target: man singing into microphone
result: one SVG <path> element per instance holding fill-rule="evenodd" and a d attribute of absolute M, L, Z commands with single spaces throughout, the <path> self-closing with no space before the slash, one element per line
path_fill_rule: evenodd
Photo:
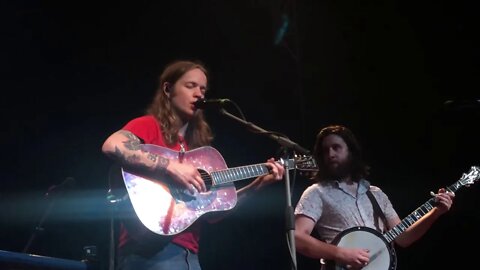
<path fill-rule="evenodd" d="M 102 151 L 126 170 L 146 172 L 150 175 L 167 175 L 178 185 L 193 192 L 206 192 L 206 186 L 197 168 L 190 164 L 181 162 L 176 159 L 172 159 L 140 149 L 142 144 L 151 144 L 177 151 L 187 151 L 210 144 L 213 138 L 210 128 L 204 118 L 203 111 L 197 107 L 204 98 L 207 90 L 207 70 L 202 64 L 192 61 L 176 61 L 166 66 L 160 77 L 158 88 L 152 102 L 144 115 L 131 120 L 119 130 L 110 135 L 103 144 Z M 205 219 L 201 217 L 194 224 L 187 229 L 170 237 L 161 236 L 149 231 L 140 222 L 124 221 L 121 226 L 118 246 L 117 269 L 128 270 L 133 269 L 137 270 L 150 269 L 162 270 L 167 269 L 186 269 L 195 270 L 202 269 L 198 258 L 200 226 L 205 224 Z M 269 173 L 257 178 L 244 188 L 237 190 L 238 198 L 243 199 L 243 194 L 257 190 L 266 185 L 282 179 L 284 172 L 283 166 L 270 157 L 265 164 L 269 169 Z"/>

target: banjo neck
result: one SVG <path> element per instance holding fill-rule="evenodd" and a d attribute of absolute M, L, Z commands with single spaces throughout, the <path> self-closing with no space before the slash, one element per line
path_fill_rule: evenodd
<path fill-rule="evenodd" d="M 434 196 L 426 202 L 400 221 L 401 222 L 385 233 L 383 235 L 389 244 L 390 243 L 401 234 L 417 221 L 423 217 L 435 207 L 436 202 Z M 460 179 L 450 186 L 445 188 L 449 192 L 455 192 L 465 185 L 468 186 L 478 180 L 479 176 L 479 168 L 475 166 L 472 166 L 468 174 L 464 173 Z"/>

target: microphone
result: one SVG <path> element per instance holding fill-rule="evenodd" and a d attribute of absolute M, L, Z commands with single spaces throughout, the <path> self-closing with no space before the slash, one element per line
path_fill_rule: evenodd
<path fill-rule="evenodd" d="M 69 188 L 73 187 L 76 183 L 76 180 L 72 177 L 66 177 L 66 178 L 63 182 L 58 185 L 52 185 L 47 191 L 45 195 L 45 197 L 47 197 L 51 196 L 51 194 L 57 193 Z"/>
<path fill-rule="evenodd" d="M 457 107 L 472 107 L 479 106 L 480 104 L 480 99 L 460 99 L 458 100 L 446 100 L 443 104 L 444 106 Z"/>
<path fill-rule="evenodd" d="M 203 109 L 212 107 L 222 107 L 227 103 L 232 102 L 228 99 L 199 99 L 195 102 L 194 103 L 195 107 L 199 109 Z"/>

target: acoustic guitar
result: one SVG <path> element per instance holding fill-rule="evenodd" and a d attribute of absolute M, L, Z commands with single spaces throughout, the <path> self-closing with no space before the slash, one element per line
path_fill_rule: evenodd
<path fill-rule="evenodd" d="M 122 177 L 134 210 L 139 219 L 149 230 L 160 235 L 175 235 L 185 230 L 204 214 L 211 212 L 230 210 L 235 207 L 237 200 L 237 195 L 234 181 L 248 179 L 268 174 L 269 170 L 265 163 L 256 164 L 231 168 L 228 168 L 222 156 L 215 148 L 208 146 L 197 148 L 190 151 L 180 152 L 155 145 L 143 144 L 142 149 L 172 160 L 181 160 L 181 162 L 190 164 L 197 168 L 207 187 L 207 192 L 191 191 L 175 184 L 169 177 L 165 176 L 161 179 L 130 172 L 122 168 Z M 299 156 L 292 159 L 277 160 L 290 170 L 294 169 L 302 171 L 314 171 L 318 169 L 312 156 Z"/>

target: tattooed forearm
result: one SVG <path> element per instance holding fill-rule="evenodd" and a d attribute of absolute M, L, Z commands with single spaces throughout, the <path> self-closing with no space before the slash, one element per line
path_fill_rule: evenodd
<path fill-rule="evenodd" d="M 166 169 L 169 164 L 169 159 L 163 157 L 153 153 L 148 152 L 147 154 L 147 158 L 152 161 L 155 165 L 155 169 L 161 171 L 159 172 L 165 173 L 166 171 Z"/>
<path fill-rule="evenodd" d="M 128 155 L 126 152 L 122 152 L 122 150 L 115 146 L 115 152 L 109 155 L 113 158 L 117 160 L 124 166 L 130 167 L 132 166 L 138 169 L 146 169 L 152 171 L 158 170 L 161 172 L 165 172 L 167 165 L 168 167 L 169 160 L 152 153 L 143 151 L 139 152 L 141 154 L 132 154 Z M 148 162 L 142 161 L 142 154 L 146 154 L 147 159 L 153 162 Z"/>
<path fill-rule="evenodd" d="M 147 158 L 155 163 L 157 161 L 158 155 L 151 153 L 148 152 L 147 154 Z"/>
<path fill-rule="evenodd" d="M 124 161 L 125 159 L 128 163 L 132 164 L 133 163 L 139 163 L 140 159 L 141 159 L 140 156 L 138 156 L 134 154 L 135 155 L 128 156 L 124 156 Z"/>
<path fill-rule="evenodd" d="M 109 137 L 102 147 L 102 151 L 111 158 L 120 164 L 124 168 L 128 170 L 135 171 L 148 174 L 153 173 L 154 175 L 159 173 L 162 174 L 168 174 L 167 166 L 170 166 L 170 160 L 157 153 L 148 151 L 149 147 L 144 147 L 143 140 L 135 135 L 131 132 L 126 130 L 120 130 Z"/>
<path fill-rule="evenodd" d="M 141 142 L 140 139 L 130 132 L 126 131 L 120 131 L 121 133 L 122 134 L 127 137 L 127 140 L 123 142 L 124 145 L 127 149 L 135 151 L 136 150 L 140 150 L 140 146 Z"/>
<path fill-rule="evenodd" d="M 117 147 L 115 147 L 115 149 L 114 153 L 110 154 L 111 157 L 116 159 L 120 161 L 122 163 L 139 163 L 137 162 L 141 159 L 140 156 L 134 154 L 128 156 Z"/>
<path fill-rule="evenodd" d="M 141 169 L 141 168 L 146 169 L 150 171 L 157 171 L 165 173 L 170 161 L 166 158 L 154 153 L 149 152 L 141 147 L 142 142 L 139 138 L 130 132 L 125 130 L 118 131 L 127 139 L 122 141 L 122 145 L 125 147 L 115 147 L 115 152 L 110 154 L 114 158 L 118 160 L 125 166 L 132 166 Z"/>
<path fill-rule="evenodd" d="M 159 168 L 161 172 L 166 172 L 166 169 L 169 164 L 169 159 L 159 156 L 158 162 L 157 165 L 158 163 L 158 168 Z"/>

